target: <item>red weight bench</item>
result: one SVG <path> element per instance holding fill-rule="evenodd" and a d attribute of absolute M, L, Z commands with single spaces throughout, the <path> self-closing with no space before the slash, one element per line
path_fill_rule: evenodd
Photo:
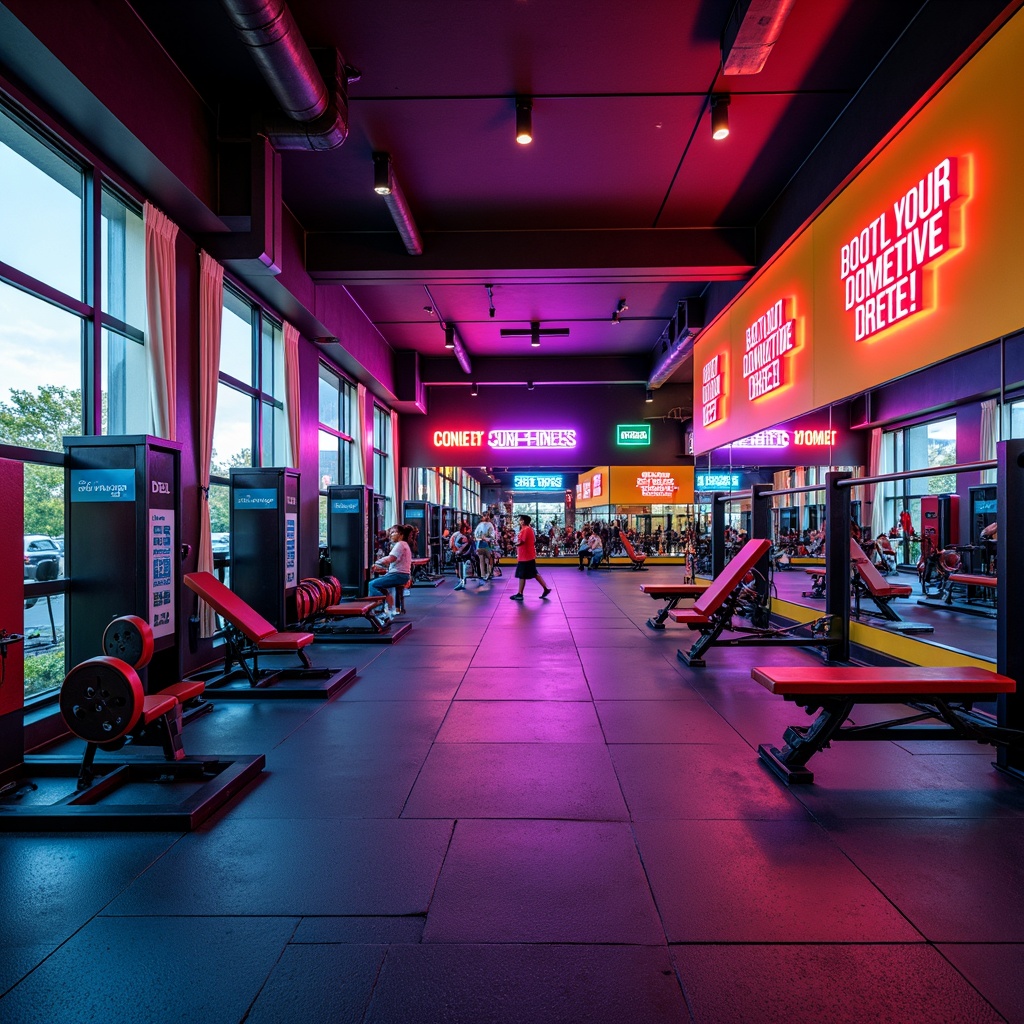
<path fill-rule="evenodd" d="M 347 599 L 342 599 L 342 584 L 335 576 L 322 578 L 308 578 L 300 581 L 296 588 L 295 601 L 298 624 L 313 633 L 317 640 L 335 643 L 352 642 L 393 643 L 411 629 L 410 623 L 392 624 L 382 616 L 386 600 L 381 596 Z M 404 588 L 396 588 L 396 607 L 402 610 L 402 595 Z"/>
<path fill-rule="evenodd" d="M 806 597 L 821 599 L 825 597 L 826 580 L 827 574 L 825 568 L 814 567 L 803 570 L 811 580 L 811 591 L 802 592 L 801 596 Z"/>
<path fill-rule="evenodd" d="M 983 743 L 1016 746 L 1024 745 L 1024 733 L 994 725 L 991 719 L 972 710 L 973 702 L 994 701 L 998 695 L 1016 692 L 1015 680 L 985 669 L 973 667 L 915 667 L 768 666 L 752 668 L 752 679 L 817 717 L 810 726 L 791 726 L 785 730 L 782 749 L 764 744 L 759 746 L 759 756 L 787 785 L 813 782 L 813 774 L 806 766 L 811 757 L 834 741 L 963 739 Z M 899 718 L 861 726 L 845 724 L 857 704 L 906 704 L 911 713 Z"/>
<path fill-rule="evenodd" d="M 857 542 L 852 537 L 850 541 L 851 561 L 854 577 L 853 591 L 855 606 L 855 616 L 859 619 L 861 611 L 860 602 L 862 596 L 868 597 L 878 609 L 880 614 L 889 621 L 898 622 L 905 621 L 889 603 L 895 598 L 911 596 L 913 589 L 910 585 L 888 583 Z"/>
<path fill-rule="evenodd" d="M 740 548 L 722 572 L 704 591 L 690 609 L 674 610 L 669 613 L 672 619 L 702 634 L 688 651 L 678 650 L 677 657 L 690 667 L 704 667 L 703 652 L 710 646 L 744 647 L 761 646 L 803 647 L 810 646 L 827 647 L 839 645 L 843 638 L 835 634 L 835 617 L 825 616 L 810 624 L 810 637 L 792 635 L 797 626 L 774 628 L 770 626 L 770 606 L 762 602 L 755 588 L 746 584 L 746 577 L 771 546 L 767 539 L 750 539 Z M 732 620 L 738 615 L 750 618 L 752 627 L 736 626 Z M 726 631 L 737 635 L 724 638 L 720 635 Z"/>
<path fill-rule="evenodd" d="M 647 554 L 637 554 L 632 544 L 629 539 L 625 534 L 620 532 L 619 539 L 622 544 L 625 551 L 630 560 L 631 568 L 637 571 L 642 571 L 646 570 L 645 562 L 647 557 Z"/>
<path fill-rule="evenodd" d="M 686 599 L 698 598 L 708 589 L 709 583 L 681 583 L 679 584 L 641 584 L 639 590 L 648 595 L 654 600 L 665 601 L 664 606 L 656 615 L 646 621 L 646 625 L 653 629 L 665 629 L 664 624 L 670 613 L 675 610 L 680 601 Z"/>
<path fill-rule="evenodd" d="M 306 631 L 281 632 L 209 572 L 195 572 L 184 575 L 184 583 L 224 619 L 225 627 L 217 634 L 225 640 L 225 661 L 223 669 L 211 674 L 206 680 L 208 688 L 217 688 L 221 696 L 246 697 L 256 696 L 329 698 L 355 676 L 355 669 L 313 668 L 306 650 L 314 641 L 314 633 Z M 275 654 L 293 651 L 300 658 L 303 668 L 260 669 L 258 663 L 259 654 Z M 241 674 L 232 672 L 232 665 L 237 663 Z"/>
<path fill-rule="evenodd" d="M 970 588 L 982 588 L 985 593 L 983 599 L 986 603 L 995 604 L 998 577 L 979 574 L 953 573 L 948 577 L 944 600 L 945 605 L 953 605 L 954 587 L 962 587 L 964 592 L 964 600 L 968 605 L 979 598 L 972 598 Z"/>

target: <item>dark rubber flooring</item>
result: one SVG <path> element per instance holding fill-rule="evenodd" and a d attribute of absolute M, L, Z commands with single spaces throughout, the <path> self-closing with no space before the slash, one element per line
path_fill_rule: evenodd
<path fill-rule="evenodd" d="M 992 770 L 992 750 L 967 743 L 840 744 L 814 759 L 815 785 L 790 791 L 758 762 L 755 748 L 806 717 L 749 680 L 752 664 L 814 662 L 803 650 L 709 650 L 705 669 L 687 669 L 675 655 L 693 636 L 675 625 L 656 633 L 643 624 L 658 608 L 637 585 L 677 579 L 678 568 L 586 574 L 562 567 L 542 570 L 555 590 L 547 601 L 531 581 L 523 604 L 507 600 L 516 581 L 410 591 L 405 618 L 414 629 L 394 647 L 316 645 L 317 663 L 357 666 L 358 679 L 333 701 L 226 701 L 185 729 L 186 749 L 193 754 L 267 753 L 267 772 L 235 801 L 191 834 L 0 834 L 0 1020 L 5 1024 L 319 1022 L 381 1024 L 590 1024 L 872 1022 L 1024 1021 L 1024 788 Z"/>

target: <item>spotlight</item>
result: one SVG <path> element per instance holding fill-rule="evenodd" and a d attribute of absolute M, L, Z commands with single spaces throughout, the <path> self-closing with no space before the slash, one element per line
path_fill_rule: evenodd
<path fill-rule="evenodd" d="M 652 403 L 654 398 L 652 389 L 647 389 L 645 395 L 645 399 L 646 403 Z"/>
<path fill-rule="evenodd" d="M 534 390 L 534 382 L 530 381 L 528 382 L 527 383 L 527 389 L 530 391 Z"/>
<path fill-rule="evenodd" d="M 455 332 L 455 328 L 453 324 L 446 324 L 444 329 L 445 335 L 445 349 L 454 349 L 455 345 L 455 340 L 454 336 Z"/>
<path fill-rule="evenodd" d="M 385 196 L 391 195 L 393 184 L 390 155 L 385 152 L 378 152 L 373 154 L 374 176 L 374 190 L 377 194 Z"/>
<path fill-rule="evenodd" d="M 711 97 L 711 118 L 712 136 L 714 140 L 719 141 L 727 138 L 730 133 L 728 110 L 730 99 L 728 95 L 719 95 Z"/>
<path fill-rule="evenodd" d="M 471 396 L 476 397 L 478 396 L 479 390 L 478 384 L 474 382 L 471 388 Z"/>
<path fill-rule="evenodd" d="M 528 97 L 517 97 L 515 105 L 516 113 L 516 142 L 521 145 L 527 145 L 533 142 L 532 121 L 532 100 Z"/>

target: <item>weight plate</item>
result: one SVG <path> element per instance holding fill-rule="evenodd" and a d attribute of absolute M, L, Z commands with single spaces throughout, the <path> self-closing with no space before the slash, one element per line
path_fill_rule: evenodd
<path fill-rule="evenodd" d="M 154 642 L 152 629 L 144 619 L 133 615 L 127 615 L 112 620 L 105 629 L 102 640 L 102 647 L 105 654 L 126 662 L 137 670 L 147 666 L 153 656 Z"/>
<path fill-rule="evenodd" d="M 125 735 L 135 726 L 142 712 L 144 697 L 142 684 L 133 667 L 124 661 L 113 657 L 99 656 L 81 663 L 68 673 L 61 688 L 59 702 L 61 713 L 70 730 L 80 738 L 92 743 L 106 743 L 114 741 Z"/>

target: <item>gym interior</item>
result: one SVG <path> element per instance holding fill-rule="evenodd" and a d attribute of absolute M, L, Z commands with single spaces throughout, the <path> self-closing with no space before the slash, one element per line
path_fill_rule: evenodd
<path fill-rule="evenodd" d="M 468 1022 L 1024 1021 L 1024 636 L 1011 609 L 1023 580 L 1024 374 L 1018 62 L 1024 47 L 1023 0 L 835 0 L 517 2 L 262 0 L 0 0 L 0 790 L 0 1020 L 14 1022 Z"/>

